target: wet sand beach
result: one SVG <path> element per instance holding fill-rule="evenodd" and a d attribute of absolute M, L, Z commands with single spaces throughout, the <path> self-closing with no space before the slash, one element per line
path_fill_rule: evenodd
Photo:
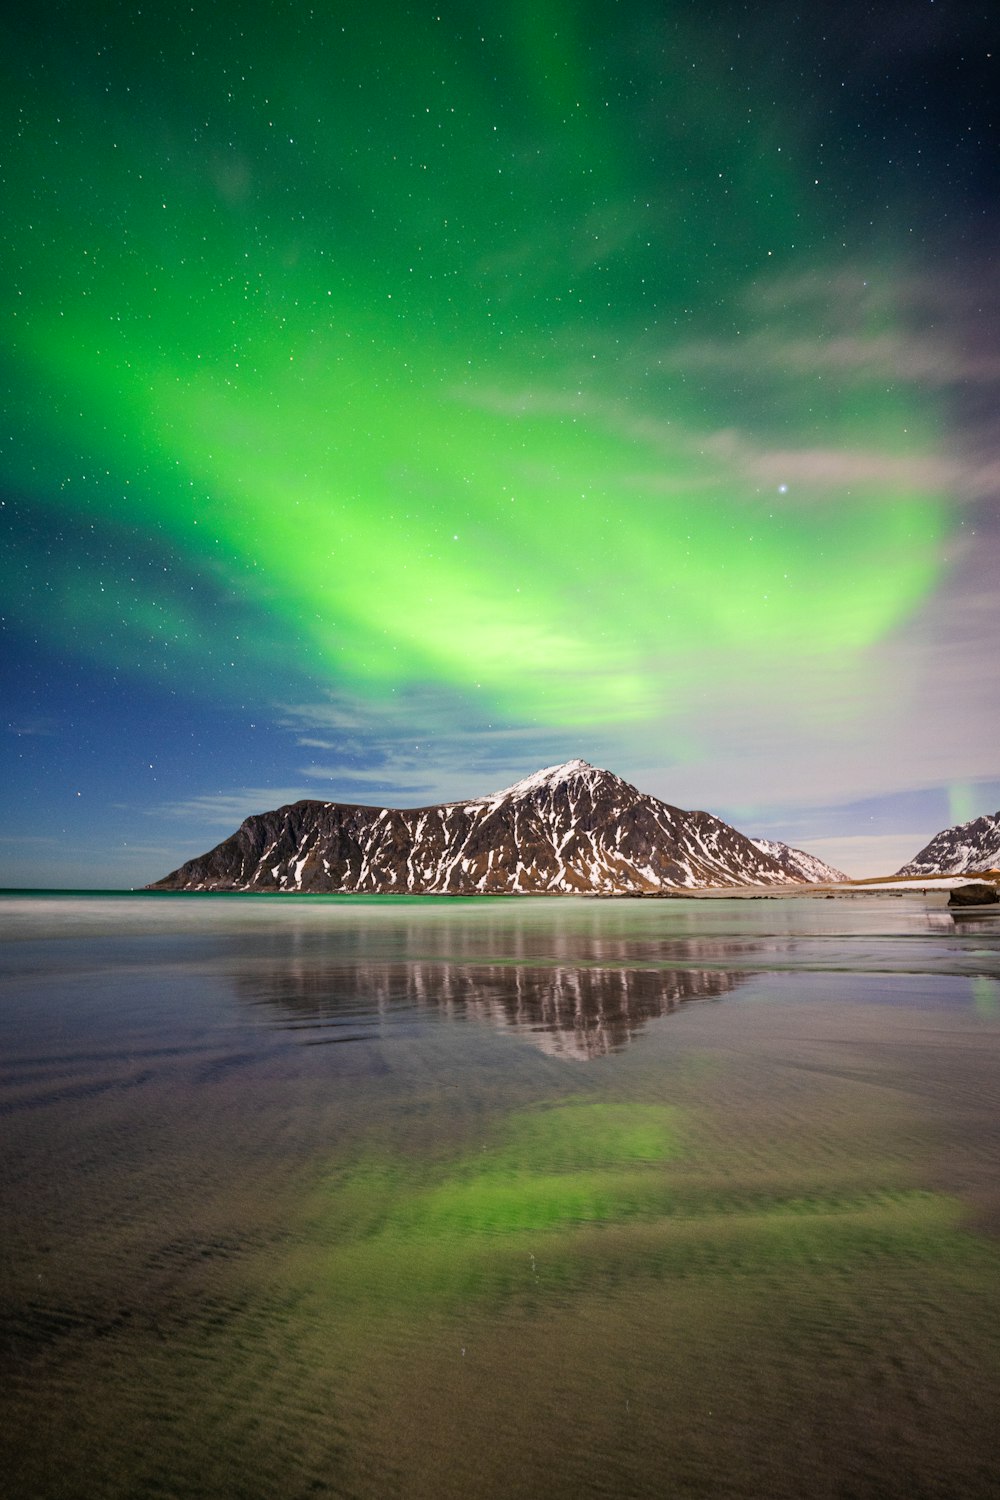
<path fill-rule="evenodd" d="M 979 1497 L 995 1494 L 995 1413 L 1000 1392 L 1000 924 L 954 922 L 939 896 L 887 899 L 677 902 L 277 900 L 133 897 L 0 898 L 3 1280 L 0 1462 L 9 1494 L 28 1497 L 678 1496 Z"/>

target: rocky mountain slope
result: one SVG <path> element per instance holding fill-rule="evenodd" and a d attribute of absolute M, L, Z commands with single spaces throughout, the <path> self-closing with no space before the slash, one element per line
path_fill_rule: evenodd
<path fill-rule="evenodd" d="M 850 877 L 813 855 L 778 841 L 763 839 L 752 839 L 753 844 L 777 862 L 792 881 L 804 883 L 839 883 L 848 881 Z"/>
<path fill-rule="evenodd" d="M 544 770 L 482 799 L 411 809 L 392 809 L 306 800 L 248 818 L 229 839 L 148 887 L 152 890 L 449 894 L 571 892 L 634 894 L 735 884 L 783 885 L 791 879 L 780 861 L 733 828 L 704 811 L 684 812 L 640 791 L 612 773 L 578 760 Z"/>
<path fill-rule="evenodd" d="M 914 858 L 897 872 L 901 876 L 942 875 L 982 872 L 1000 867 L 1000 811 L 940 831 Z"/>

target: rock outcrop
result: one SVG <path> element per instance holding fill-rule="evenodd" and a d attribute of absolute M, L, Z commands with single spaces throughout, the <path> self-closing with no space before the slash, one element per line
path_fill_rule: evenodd
<path fill-rule="evenodd" d="M 955 888 L 950 892 L 948 903 L 950 907 L 966 908 L 995 905 L 1000 904 L 1000 893 L 995 885 L 982 882 L 971 882 Z"/>

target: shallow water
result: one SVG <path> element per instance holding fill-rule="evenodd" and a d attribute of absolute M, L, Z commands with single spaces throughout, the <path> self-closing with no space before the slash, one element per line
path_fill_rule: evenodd
<path fill-rule="evenodd" d="M 111 896 L 0 896 L 0 1094 L 3 1287 L 0 1471 L 12 1496 L 800 1496 L 993 1496 L 996 1415 L 1000 1384 L 1000 920 L 951 918 L 941 897 L 711 901 Z"/>

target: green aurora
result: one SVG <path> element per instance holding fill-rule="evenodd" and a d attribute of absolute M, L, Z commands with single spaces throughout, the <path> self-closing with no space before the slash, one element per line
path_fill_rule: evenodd
<path fill-rule="evenodd" d="M 952 517 L 935 471 L 945 418 L 925 391 L 863 358 L 900 327 L 892 287 L 905 271 L 893 209 L 861 235 L 849 232 L 849 159 L 826 165 L 819 121 L 758 53 L 739 75 L 739 42 L 684 8 L 641 8 L 604 36 L 606 7 L 517 4 L 474 13 L 370 7 L 357 14 L 196 7 L 191 14 L 61 10 L 51 32 L 6 36 L 2 88 L 7 167 L 4 367 L 16 419 L 5 457 L 7 484 L 41 525 L 9 553 L 4 582 L 23 629 L 72 648 L 91 663 L 216 695 L 278 698 L 305 679 L 378 705 L 420 684 L 440 684 L 498 725 L 654 721 L 676 715 L 710 659 L 732 682 L 864 668 L 865 653 L 918 609 L 936 583 Z M 837 338 L 861 353 L 837 367 L 820 355 Z M 811 368 L 781 357 L 790 345 L 818 351 Z M 89 546 L 48 546 L 70 525 Z M 18 586 L 25 567 L 45 577 L 33 592 Z M 166 563 L 142 565 L 153 545 Z"/>

